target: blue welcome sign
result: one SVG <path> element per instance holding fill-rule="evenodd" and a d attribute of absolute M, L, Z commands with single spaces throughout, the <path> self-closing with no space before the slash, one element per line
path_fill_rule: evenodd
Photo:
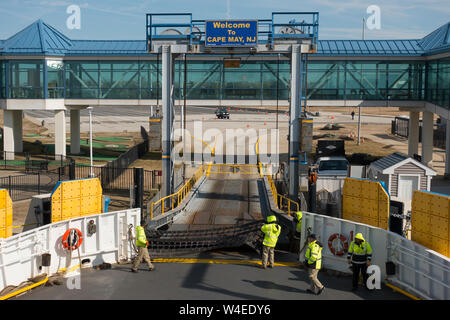
<path fill-rule="evenodd" d="M 205 46 L 213 47 L 246 46 L 254 46 L 257 44 L 258 26 L 258 20 L 207 20 L 205 23 Z"/>

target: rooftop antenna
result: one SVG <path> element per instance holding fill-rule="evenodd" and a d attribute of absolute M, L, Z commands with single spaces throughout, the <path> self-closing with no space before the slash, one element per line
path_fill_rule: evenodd
<path fill-rule="evenodd" d="M 363 18 L 362 33 L 362 40 L 365 40 L 365 27 L 366 21 L 364 17 Z"/>

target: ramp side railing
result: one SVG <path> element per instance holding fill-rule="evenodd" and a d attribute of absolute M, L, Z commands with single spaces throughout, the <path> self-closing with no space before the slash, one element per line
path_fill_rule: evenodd
<path fill-rule="evenodd" d="M 166 196 L 155 202 L 151 203 L 150 215 L 150 219 L 153 220 L 153 216 L 154 210 L 157 206 L 161 206 L 161 215 L 163 215 L 165 211 L 173 210 L 179 206 L 183 201 L 192 188 L 203 175 L 205 171 L 205 165 L 201 165 L 200 167 L 194 174 L 177 192 L 170 195 Z M 169 205 L 166 204 L 169 203 Z"/>
<path fill-rule="evenodd" d="M 259 173 L 251 169 L 259 168 L 258 167 L 257 165 L 245 164 L 214 164 L 210 163 L 208 166 L 208 172 L 207 177 L 211 174 L 236 174 L 251 175 L 255 175 Z"/>
<path fill-rule="evenodd" d="M 290 215 L 295 212 L 292 208 L 296 209 L 295 213 L 296 212 L 300 210 L 300 206 L 298 202 L 294 201 L 283 195 L 279 194 L 273 181 L 272 177 L 269 175 L 267 175 L 267 179 L 270 187 L 273 198 L 279 210 L 287 212 L 289 216 Z"/>
<path fill-rule="evenodd" d="M 296 208 L 296 212 L 300 210 L 300 206 L 298 202 L 294 201 L 283 195 L 279 194 L 276 187 L 271 175 L 266 175 L 270 188 L 271 193 L 274 200 L 278 209 L 282 211 L 287 211 L 288 215 L 291 215 L 291 212 L 293 212 L 292 208 Z M 263 178 L 265 174 L 264 173 L 264 167 L 260 160 L 259 150 L 259 146 L 260 138 L 256 142 L 257 167 L 259 172 L 260 177 Z"/>

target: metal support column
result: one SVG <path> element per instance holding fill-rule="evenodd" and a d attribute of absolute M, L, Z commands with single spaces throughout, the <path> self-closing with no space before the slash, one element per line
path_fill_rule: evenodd
<path fill-rule="evenodd" d="M 144 203 L 143 199 L 144 189 L 144 172 L 143 168 L 134 168 L 134 208 L 140 208 L 141 210 L 141 218 L 143 219 L 145 218 L 144 211 Z"/>
<path fill-rule="evenodd" d="M 301 69 L 301 45 L 292 45 L 291 64 L 291 81 L 289 121 L 289 196 L 293 201 L 298 201 L 299 177 L 299 124 L 301 112 L 301 98 L 300 93 L 302 92 Z"/>
<path fill-rule="evenodd" d="M 171 91 L 173 79 L 172 75 L 173 59 L 169 46 L 166 45 L 162 47 L 162 112 L 163 116 L 162 127 L 162 170 L 163 175 L 162 192 L 161 197 L 169 196 L 172 192 L 171 176 L 172 168 L 171 149 L 172 145 L 171 141 L 172 123 L 172 102 Z"/>
<path fill-rule="evenodd" d="M 445 160 L 445 169 L 444 176 L 446 179 L 450 179 L 450 120 L 445 120 L 446 122 L 446 141 Z"/>
<path fill-rule="evenodd" d="M 71 154 L 79 154 L 80 152 L 80 110 L 78 109 L 71 109 L 70 112 L 70 150 Z"/>
<path fill-rule="evenodd" d="M 418 154 L 419 140 L 419 116 L 420 116 L 419 112 L 414 111 L 410 111 L 409 114 L 409 120 L 408 141 L 408 156 L 412 157 L 415 155 L 413 154 Z"/>

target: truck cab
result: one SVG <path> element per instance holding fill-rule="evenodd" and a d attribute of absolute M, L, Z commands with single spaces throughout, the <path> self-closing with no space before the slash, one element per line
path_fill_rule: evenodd
<path fill-rule="evenodd" d="M 322 175 L 341 176 L 348 176 L 348 172 L 349 162 L 345 157 L 331 156 L 329 157 L 320 157 L 316 162 L 318 176 Z"/>

